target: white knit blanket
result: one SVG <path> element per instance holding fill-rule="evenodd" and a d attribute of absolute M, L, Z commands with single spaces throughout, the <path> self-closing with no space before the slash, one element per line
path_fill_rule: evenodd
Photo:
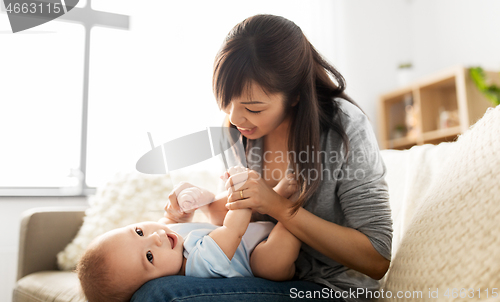
<path fill-rule="evenodd" d="M 381 154 L 387 169 L 387 174 L 386 178 L 389 188 L 390 201 L 393 224 L 393 232 L 392 255 L 395 255 L 410 221 L 419 205 L 423 203 L 424 197 L 430 186 L 436 179 L 444 163 L 449 159 L 450 155 L 457 144 L 446 142 L 438 145 L 427 144 L 420 146 L 415 146 L 407 150 L 382 150 Z"/>
<path fill-rule="evenodd" d="M 445 161 L 441 163 L 438 171 L 429 175 L 420 171 L 421 167 L 417 165 L 418 179 L 424 178 L 426 185 L 419 184 L 422 193 L 411 187 L 412 197 L 407 206 L 401 205 L 399 211 L 405 216 L 413 216 L 399 226 L 404 232 L 392 261 L 383 289 L 385 293 L 383 301 L 486 301 L 490 299 L 500 300 L 500 223 L 500 187 L 498 183 L 500 176 L 500 158 L 497 154 L 500 149 L 500 106 L 487 111 L 484 117 L 459 137 L 458 141 L 448 146 Z M 422 154 L 430 155 L 429 150 L 425 150 Z M 432 181 L 427 181 L 425 177 L 431 177 Z M 437 156 L 443 159 L 444 153 Z M 420 205 L 415 205 L 417 199 Z M 437 151 L 443 147 L 436 147 Z"/>

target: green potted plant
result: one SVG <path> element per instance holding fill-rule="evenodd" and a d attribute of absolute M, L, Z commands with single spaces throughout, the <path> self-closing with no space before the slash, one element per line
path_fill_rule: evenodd
<path fill-rule="evenodd" d="M 500 104 L 500 87 L 494 84 L 488 85 L 484 71 L 481 67 L 472 67 L 469 71 L 471 77 L 476 86 L 487 98 L 495 107 Z"/>
<path fill-rule="evenodd" d="M 401 138 L 405 136 L 406 128 L 404 125 L 400 124 L 399 124 L 394 127 L 392 135 L 392 139 L 396 139 Z"/>
<path fill-rule="evenodd" d="M 403 62 L 405 63 L 398 64 L 397 72 L 398 82 L 399 86 L 405 86 L 409 84 L 412 78 L 412 63 L 410 62 Z"/>

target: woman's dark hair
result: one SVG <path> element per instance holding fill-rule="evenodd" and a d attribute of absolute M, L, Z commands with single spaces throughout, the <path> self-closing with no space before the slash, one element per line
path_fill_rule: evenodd
<path fill-rule="evenodd" d="M 255 15 L 238 24 L 230 31 L 216 57 L 214 65 L 213 82 L 213 89 L 219 108 L 226 108 L 234 99 L 249 91 L 251 83 L 257 83 L 268 93 L 283 93 L 285 97 L 285 105 L 291 115 L 291 123 L 287 149 L 298 154 L 302 151 L 320 151 L 320 134 L 332 128 L 340 135 L 344 144 L 346 155 L 349 149 L 349 140 L 338 117 L 340 108 L 334 98 L 341 97 L 360 107 L 344 93 L 346 85 L 343 76 L 318 53 L 295 23 L 280 16 L 268 15 Z M 293 208 L 294 213 L 311 198 L 320 185 L 320 177 L 310 182 L 302 177 L 298 177 L 300 196 Z M 295 171 L 307 171 L 314 168 L 318 173 L 322 173 L 320 161 L 296 162 L 295 158 L 289 158 L 293 165 Z M 242 138 L 246 149 L 246 137 Z M 297 105 L 291 106 L 299 97 Z M 334 78 L 337 84 L 333 82 L 330 76 Z M 301 175 L 310 175 L 306 172 Z"/>

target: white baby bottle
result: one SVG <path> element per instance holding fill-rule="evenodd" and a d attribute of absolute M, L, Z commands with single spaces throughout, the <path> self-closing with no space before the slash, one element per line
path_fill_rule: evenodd
<path fill-rule="evenodd" d="M 190 210 L 195 209 L 208 204 L 214 201 L 214 194 L 209 191 L 205 189 L 193 186 L 182 190 L 177 196 L 178 203 L 180 208 L 184 213 Z"/>

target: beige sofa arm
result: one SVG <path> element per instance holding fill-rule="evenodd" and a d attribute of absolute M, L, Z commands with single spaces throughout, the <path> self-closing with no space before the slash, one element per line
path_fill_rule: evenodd
<path fill-rule="evenodd" d="M 46 208 L 34 208 L 24 212 L 21 222 L 19 246 L 17 280 L 29 274 L 40 271 L 49 270 L 58 270 L 56 257 L 58 252 L 62 251 L 65 247 L 76 235 L 83 222 L 85 208 L 59 208 L 50 207 Z"/>

